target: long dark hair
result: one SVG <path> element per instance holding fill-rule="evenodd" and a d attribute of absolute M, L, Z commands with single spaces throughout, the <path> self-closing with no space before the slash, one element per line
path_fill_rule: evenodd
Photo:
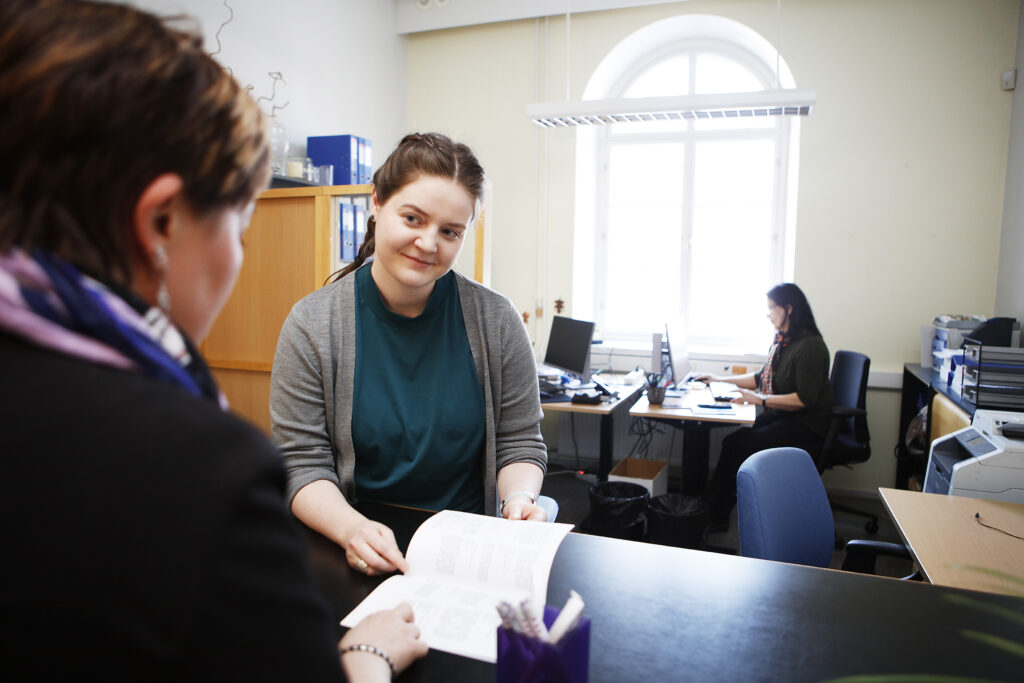
<path fill-rule="evenodd" d="M 767 293 L 767 297 L 772 301 L 785 309 L 791 307 L 788 313 L 788 329 L 786 334 L 793 339 L 809 334 L 820 335 L 813 313 L 805 295 L 799 287 L 792 283 L 781 283 L 770 289 Z"/>
<path fill-rule="evenodd" d="M 473 198 L 478 206 L 482 200 L 484 183 L 484 170 L 468 146 L 453 141 L 445 135 L 437 133 L 414 133 L 405 136 L 394 150 L 374 174 L 373 183 L 378 205 L 383 205 L 391 196 L 423 174 L 457 181 Z M 357 269 L 375 252 L 375 218 L 371 215 L 367 220 L 366 235 L 357 255 L 353 262 L 328 278 L 328 283 L 334 282 Z"/>
<path fill-rule="evenodd" d="M 127 6 L 102 2 L 58 2 L 54 0 L 1 0 L 0 7 L 0 160 L 0 253 L 12 248 L 47 250 L 98 279 L 129 285 L 138 246 L 130 228 L 133 208 L 144 188 L 162 173 L 175 173 L 184 180 L 184 197 L 197 215 L 250 202 L 269 179 L 269 146 L 260 109 L 240 85 L 203 50 L 201 33 L 172 27 L 152 15 Z"/>

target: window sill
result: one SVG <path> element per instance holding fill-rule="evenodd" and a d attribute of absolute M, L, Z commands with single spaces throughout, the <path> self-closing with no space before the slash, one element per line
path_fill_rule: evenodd
<path fill-rule="evenodd" d="M 651 362 L 652 350 L 650 342 L 606 341 L 591 345 L 591 371 L 601 370 L 615 372 L 628 372 L 634 370 L 638 365 L 647 369 Z M 749 367 L 749 371 L 757 370 L 766 361 L 766 355 L 762 353 L 752 353 L 730 348 L 692 347 L 689 351 L 689 359 L 694 370 L 718 373 L 731 370 L 732 365 L 744 365 Z"/>

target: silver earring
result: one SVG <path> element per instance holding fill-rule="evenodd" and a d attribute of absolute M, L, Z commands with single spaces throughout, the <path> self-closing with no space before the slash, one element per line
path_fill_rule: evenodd
<path fill-rule="evenodd" d="M 166 282 L 166 273 L 168 261 L 166 254 L 162 246 L 157 246 L 154 250 L 153 256 L 154 260 L 154 264 L 159 272 L 160 284 L 157 293 L 157 302 L 159 307 L 165 312 L 169 312 L 171 301 Z"/>

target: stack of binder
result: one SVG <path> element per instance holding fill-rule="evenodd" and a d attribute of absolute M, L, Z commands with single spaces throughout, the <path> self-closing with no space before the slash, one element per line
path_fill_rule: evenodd
<path fill-rule="evenodd" d="M 365 195 L 339 195 L 331 198 L 331 221 L 330 244 L 331 259 L 330 272 L 335 272 L 348 263 L 354 260 L 361 247 L 366 235 L 369 197 Z"/>
<path fill-rule="evenodd" d="M 368 139 L 348 134 L 343 135 L 317 136 L 307 136 L 307 155 L 316 166 L 331 164 L 334 168 L 332 181 L 338 185 L 347 185 L 368 184 L 372 182 L 372 144 Z"/>
<path fill-rule="evenodd" d="M 980 408 L 997 408 L 1013 410 L 1024 410 L 1024 348 L 991 346 L 967 341 L 964 346 L 964 370 L 963 397 L 970 401 Z"/>

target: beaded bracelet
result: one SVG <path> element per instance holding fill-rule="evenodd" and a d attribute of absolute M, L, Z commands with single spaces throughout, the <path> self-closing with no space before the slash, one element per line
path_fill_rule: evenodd
<path fill-rule="evenodd" d="M 360 643 L 346 646 L 338 649 L 338 654 L 342 655 L 349 652 L 358 651 L 370 653 L 378 656 L 384 659 L 390 668 L 393 677 L 397 675 L 397 668 L 388 654 L 382 649 L 372 645 Z"/>

